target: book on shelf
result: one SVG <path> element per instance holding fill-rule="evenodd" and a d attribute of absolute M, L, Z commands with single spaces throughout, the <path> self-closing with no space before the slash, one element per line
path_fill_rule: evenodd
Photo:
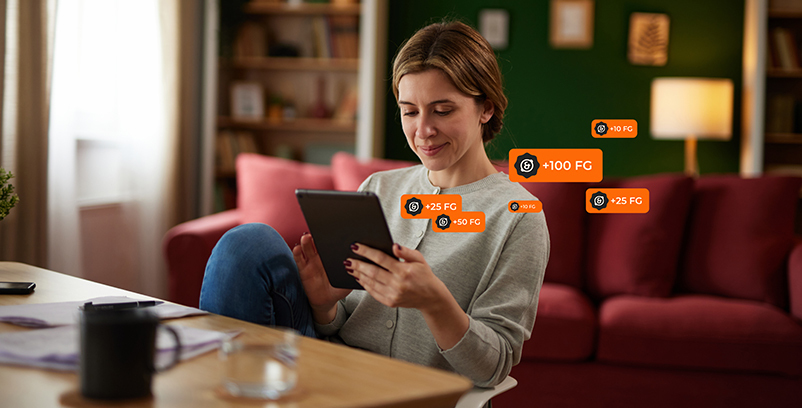
<path fill-rule="evenodd" d="M 358 91 L 356 87 L 350 87 L 338 104 L 334 112 L 332 119 L 344 121 L 353 121 L 357 119 L 358 97 Z"/>
<path fill-rule="evenodd" d="M 217 139 L 216 160 L 218 170 L 223 173 L 235 172 L 236 166 L 236 157 L 241 153 L 260 153 L 256 143 L 255 137 L 251 132 L 241 131 L 224 130 L 219 132 Z"/>
<path fill-rule="evenodd" d="M 252 22 L 245 22 L 238 29 L 235 41 L 234 52 L 235 57 L 241 58 L 244 57 L 266 57 L 268 47 L 267 40 L 267 35 L 264 27 L 258 23 Z"/>
<path fill-rule="evenodd" d="M 316 16 L 311 19 L 312 36 L 314 56 L 318 58 L 332 58 L 332 48 L 330 32 L 328 20 L 325 16 Z"/>
<path fill-rule="evenodd" d="M 795 120 L 795 106 L 797 103 L 792 95 L 773 95 L 768 98 L 766 117 L 766 133 L 793 133 Z"/>
<path fill-rule="evenodd" d="M 355 16 L 329 16 L 330 33 L 332 46 L 332 54 L 334 58 L 343 58 L 354 59 L 358 58 L 358 47 L 359 43 L 358 26 L 358 18 Z"/>
<path fill-rule="evenodd" d="M 770 37 L 771 45 L 769 48 L 769 53 L 772 54 L 770 58 L 773 63 L 772 67 L 788 70 L 792 70 L 800 68 L 796 42 L 791 32 L 787 29 L 779 27 L 773 29 Z"/>
<path fill-rule="evenodd" d="M 312 46 L 314 57 L 321 58 L 330 58 L 353 59 L 358 58 L 359 37 L 358 30 L 358 17 L 354 16 L 316 16 L 311 19 Z"/>

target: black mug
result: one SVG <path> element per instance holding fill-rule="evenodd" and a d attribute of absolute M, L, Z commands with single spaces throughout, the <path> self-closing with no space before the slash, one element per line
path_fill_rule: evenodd
<path fill-rule="evenodd" d="M 179 361 L 181 345 L 177 332 L 169 326 L 161 325 L 157 316 L 145 308 L 132 308 L 116 310 L 96 310 L 86 309 L 81 312 L 80 325 L 80 375 L 81 393 L 84 397 L 99 399 L 120 399 L 144 397 L 151 395 L 152 376 L 157 371 L 154 362 L 156 354 L 156 334 L 159 327 L 167 329 L 175 339 L 176 347 L 172 361 L 165 369 L 172 367 Z"/>

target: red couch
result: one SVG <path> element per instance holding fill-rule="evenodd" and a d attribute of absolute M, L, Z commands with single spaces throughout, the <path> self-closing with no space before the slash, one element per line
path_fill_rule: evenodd
<path fill-rule="evenodd" d="M 494 399 L 494 407 L 691 406 L 718 407 L 802 407 L 802 245 L 793 235 L 795 209 L 802 180 L 788 176 L 744 179 L 734 176 L 706 176 L 695 180 L 679 175 L 658 175 L 592 184 L 523 183 L 542 201 L 550 231 L 552 250 L 541 294 L 534 333 L 524 347 L 522 361 L 511 372 L 520 385 Z M 381 160 L 360 164 L 351 155 L 337 154 L 330 168 L 253 155 L 241 155 L 237 162 L 239 208 L 178 225 L 169 231 L 163 242 L 170 272 L 170 300 L 196 306 L 205 263 L 217 239 L 229 228 L 248 221 L 272 224 L 292 246 L 306 228 L 293 193 L 296 188 L 353 190 L 372 172 L 410 164 Z M 584 204 L 585 189 L 603 186 L 649 188 L 651 205 L 648 214 L 587 214 Z"/>

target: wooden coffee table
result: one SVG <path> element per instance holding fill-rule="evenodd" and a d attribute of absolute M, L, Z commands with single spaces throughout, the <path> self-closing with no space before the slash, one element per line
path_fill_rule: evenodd
<path fill-rule="evenodd" d="M 180 363 L 168 371 L 154 376 L 153 397 L 112 403 L 84 399 L 80 394 L 77 373 L 54 371 L 0 364 L 0 405 L 6 407 L 97 407 L 101 406 L 140 407 L 207 407 L 254 406 L 303 408 L 350 407 L 453 407 L 461 396 L 472 388 L 471 381 L 454 374 L 311 338 L 303 338 L 300 343 L 299 380 L 297 391 L 277 402 L 261 402 L 228 397 L 220 391 L 222 367 L 215 351 Z M 125 296 L 148 297 L 120 289 L 20 263 L 0 262 L 0 281 L 34 281 L 37 286 L 32 295 L 0 295 L 0 305 L 77 301 L 100 296 Z M 274 329 L 218 315 L 207 315 L 170 320 L 170 324 L 220 331 L 243 330 L 240 338 L 248 340 L 268 339 L 279 335 Z M 31 330 L 0 322 L 0 332 Z"/>

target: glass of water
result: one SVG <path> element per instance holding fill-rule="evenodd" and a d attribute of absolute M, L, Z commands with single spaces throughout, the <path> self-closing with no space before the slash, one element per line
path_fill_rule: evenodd
<path fill-rule="evenodd" d="M 233 339 L 224 342 L 220 347 L 219 358 L 223 362 L 224 370 L 223 386 L 228 393 L 234 396 L 241 397 L 263 399 L 277 399 L 288 393 L 296 386 L 298 374 L 297 363 L 299 353 L 297 344 L 300 334 L 294 330 L 286 329 L 278 329 L 281 335 L 271 340 L 257 341 L 244 341 Z"/>

